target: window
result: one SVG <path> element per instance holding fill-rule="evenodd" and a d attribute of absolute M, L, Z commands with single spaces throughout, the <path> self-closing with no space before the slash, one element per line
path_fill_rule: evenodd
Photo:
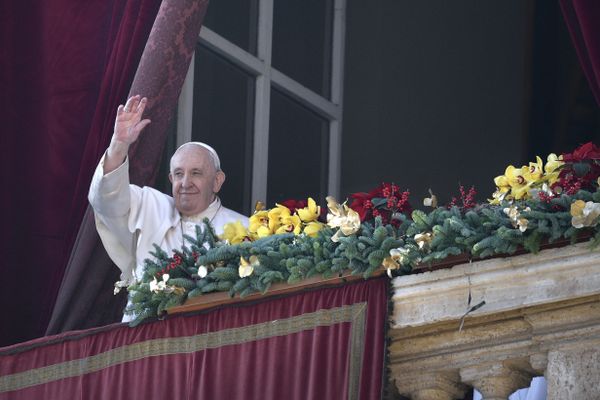
<path fill-rule="evenodd" d="M 204 141 L 214 146 L 219 153 L 227 179 L 221 194 L 225 205 L 250 215 L 257 200 L 266 201 L 269 207 L 277 201 L 308 196 L 321 200 L 329 194 L 339 196 L 344 44 L 345 0 L 221 0 L 210 4 L 179 102 L 177 122 L 177 144 L 192 140 Z"/>

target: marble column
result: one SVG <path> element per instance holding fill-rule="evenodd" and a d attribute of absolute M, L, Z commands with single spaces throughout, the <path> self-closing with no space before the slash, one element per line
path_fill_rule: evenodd
<path fill-rule="evenodd" d="M 550 351 L 548 354 L 548 364 L 546 374 L 548 393 L 547 400 L 576 399 L 600 399 L 600 341 L 593 346 L 589 346 L 563 350 Z"/>

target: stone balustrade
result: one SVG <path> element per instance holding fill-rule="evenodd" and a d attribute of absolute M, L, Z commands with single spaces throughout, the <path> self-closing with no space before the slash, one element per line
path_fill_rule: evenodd
<path fill-rule="evenodd" d="M 545 375 L 549 400 L 580 399 L 600 399 L 600 249 L 592 250 L 587 242 L 565 247 L 545 250 L 540 253 L 493 259 L 458 265 L 451 268 L 396 278 L 393 282 L 394 289 L 390 352 L 391 377 L 399 393 L 410 399 L 462 399 L 471 386 L 479 390 L 485 400 L 505 399 L 517 389 L 529 386 L 532 377 Z M 465 316 L 467 309 L 483 301 L 484 305 Z"/>

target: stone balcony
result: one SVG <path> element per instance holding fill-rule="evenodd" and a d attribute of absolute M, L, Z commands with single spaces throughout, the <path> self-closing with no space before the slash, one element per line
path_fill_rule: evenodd
<path fill-rule="evenodd" d="M 600 399 L 600 249 L 592 250 L 587 242 L 565 247 L 544 250 L 539 253 L 487 260 L 457 265 L 450 268 L 396 278 L 393 282 L 394 289 L 390 352 L 391 377 L 401 395 L 414 400 L 463 399 L 470 385 L 479 390 L 485 400 L 505 399 L 517 389 L 529 386 L 531 377 L 545 375 L 547 382 L 548 399 Z M 484 305 L 465 316 L 461 331 L 459 327 L 467 309 L 483 301 Z M 468 306 L 469 292 L 472 300 Z"/>

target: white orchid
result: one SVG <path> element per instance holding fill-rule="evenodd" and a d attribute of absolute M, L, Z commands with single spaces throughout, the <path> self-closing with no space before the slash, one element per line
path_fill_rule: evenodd
<path fill-rule="evenodd" d="M 164 274 L 162 275 L 162 279 L 159 283 L 155 276 L 153 280 L 149 283 L 150 291 L 157 293 L 161 291 L 167 291 L 168 293 L 170 287 L 167 285 L 167 281 L 168 281 L 170 277 L 169 274 Z"/>

